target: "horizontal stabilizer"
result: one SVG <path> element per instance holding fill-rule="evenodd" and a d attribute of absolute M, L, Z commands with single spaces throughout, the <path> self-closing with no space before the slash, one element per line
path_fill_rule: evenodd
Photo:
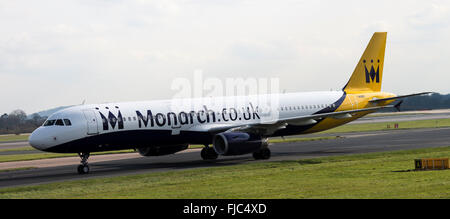
<path fill-rule="evenodd" d="M 378 99 L 371 100 L 368 102 L 375 103 L 382 102 L 384 101 L 400 99 L 409 97 L 416 96 L 424 95 L 434 93 L 432 92 L 423 92 L 421 93 L 411 94 L 407 95 L 403 95 L 394 97 Z"/>

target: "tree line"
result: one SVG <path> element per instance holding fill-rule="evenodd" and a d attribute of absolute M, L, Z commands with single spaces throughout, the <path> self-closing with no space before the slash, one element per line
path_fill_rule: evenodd
<path fill-rule="evenodd" d="M 434 93 L 430 95 L 420 96 L 416 96 L 405 99 L 401 106 L 401 110 L 406 110 L 404 111 L 413 110 L 421 110 L 442 109 L 450 109 L 450 94 L 444 95 L 438 93 Z"/>
<path fill-rule="evenodd" d="M 26 114 L 23 110 L 17 109 L 8 114 L 6 113 L 0 116 L 0 134 L 13 134 L 30 133 L 38 127 L 41 126 L 47 117 L 42 117 L 36 113 L 32 114 L 29 119 Z"/>
<path fill-rule="evenodd" d="M 403 111 L 427 110 L 440 109 L 450 109 L 450 94 L 445 95 L 437 93 L 434 93 L 430 95 L 419 96 L 415 96 L 407 98 L 404 99 L 402 105 L 401 103 L 400 110 Z M 384 109 L 386 110 L 381 110 L 384 111 L 397 111 L 394 109 Z M 392 104 L 398 103 L 398 101 L 397 101 Z"/>

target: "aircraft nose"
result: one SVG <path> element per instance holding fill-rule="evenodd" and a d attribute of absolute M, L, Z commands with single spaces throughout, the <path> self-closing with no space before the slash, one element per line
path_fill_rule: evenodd
<path fill-rule="evenodd" d="M 32 132 L 32 133 L 29 137 L 29 144 L 36 149 L 40 150 L 44 150 L 46 147 L 48 143 L 47 141 L 47 137 L 43 131 L 42 132 L 41 128 L 39 128 Z"/>

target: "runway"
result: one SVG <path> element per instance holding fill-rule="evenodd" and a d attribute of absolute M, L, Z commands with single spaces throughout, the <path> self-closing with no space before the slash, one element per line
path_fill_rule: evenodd
<path fill-rule="evenodd" d="M 200 149 L 193 149 L 185 151 L 172 155 L 157 157 L 139 157 L 139 155 L 128 155 L 132 157 L 118 160 L 114 160 L 94 162 L 90 162 L 91 173 L 86 175 L 78 175 L 76 169 L 76 164 L 5 172 L 0 172 L 0 188 L 24 185 L 31 185 L 72 180 L 100 177 L 105 177 L 166 171 L 173 171 L 196 168 L 214 167 L 228 165 L 232 165 L 256 162 L 267 162 L 285 160 L 297 160 L 316 157 L 364 153 L 399 150 L 445 146 L 450 146 L 450 128 L 431 128 L 429 129 L 416 129 L 350 133 L 344 134 L 340 134 L 341 138 L 326 140 L 285 143 L 272 144 L 270 147 L 272 151 L 272 157 L 270 160 L 256 161 L 249 155 L 226 157 L 219 157 L 219 159 L 214 161 L 203 161 L 200 157 Z M 413 161 L 411 161 L 411 168 L 413 168 Z"/>

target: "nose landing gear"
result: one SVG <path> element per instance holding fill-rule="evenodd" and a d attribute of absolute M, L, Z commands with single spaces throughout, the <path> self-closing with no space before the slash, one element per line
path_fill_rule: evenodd
<path fill-rule="evenodd" d="M 88 160 L 90 153 L 85 153 L 81 152 L 77 154 L 79 155 L 81 159 L 81 163 L 78 167 L 77 169 L 79 174 L 85 174 L 89 173 L 89 168 L 87 160 Z"/>

